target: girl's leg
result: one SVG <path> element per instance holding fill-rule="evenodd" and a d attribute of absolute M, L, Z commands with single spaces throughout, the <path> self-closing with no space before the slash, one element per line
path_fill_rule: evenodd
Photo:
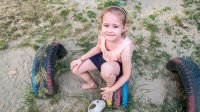
<path fill-rule="evenodd" d="M 94 65 L 90 59 L 85 60 L 82 64 L 81 64 L 79 68 L 76 67 L 76 66 L 72 69 L 72 73 L 78 76 L 84 80 L 85 82 L 82 86 L 83 89 L 88 89 L 97 88 L 97 86 L 94 80 L 91 76 L 89 72 L 89 71 L 93 71 L 93 70 L 97 69 L 95 65 Z"/>
<path fill-rule="evenodd" d="M 120 71 L 120 67 L 118 63 L 114 61 L 110 61 L 112 62 L 104 62 L 106 63 L 102 64 L 101 69 L 101 74 L 102 78 L 106 81 L 107 85 L 107 87 L 111 87 L 115 82 L 116 78 Z"/>

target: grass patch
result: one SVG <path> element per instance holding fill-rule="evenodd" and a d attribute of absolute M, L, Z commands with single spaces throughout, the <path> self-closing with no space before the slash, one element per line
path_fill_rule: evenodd
<path fill-rule="evenodd" d="M 90 10 L 87 12 L 87 16 L 90 18 L 96 18 L 96 13 Z"/>
<path fill-rule="evenodd" d="M 87 32 L 87 30 L 89 30 L 92 25 L 90 22 L 86 22 L 81 26 L 83 27 L 77 28 L 75 30 L 75 34 L 79 35 L 81 33 Z M 91 34 L 92 34 L 92 33 L 91 32 Z"/>
<path fill-rule="evenodd" d="M 52 18 L 53 16 L 54 15 L 50 12 L 47 12 L 44 14 L 43 21 L 46 21 Z"/>
<path fill-rule="evenodd" d="M 187 21 L 189 21 L 189 23 L 196 25 L 198 31 L 200 31 L 200 25 L 199 24 L 200 20 L 199 22 L 200 12 L 199 14 L 200 8 L 200 4 L 199 6 L 200 2 L 199 0 L 183 0 L 184 4 L 183 3 L 183 7 L 185 7 L 186 11 L 187 16 L 188 14 L 187 18 Z"/>
<path fill-rule="evenodd" d="M 1 39 L 0 37 L 0 50 L 5 49 L 8 47 L 8 39 Z"/>
<path fill-rule="evenodd" d="M 197 23 L 197 30 L 200 31 L 200 23 Z"/>
<path fill-rule="evenodd" d="M 114 0 L 106 0 L 108 1 L 103 1 L 102 3 L 102 0 L 100 5 L 98 5 L 98 10 L 101 10 L 108 7 L 113 6 L 123 6 L 127 5 L 127 2 L 126 1 Z"/>
<path fill-rule="evenodd" d="M 165 24 L 165 25 L 164 29 L 166 34 L 171 35 L 172 33 L 172 27 L 168 25 L 170 24 Z"/>
<path fill-rule="evenodd" d="M 81 12 L 77 13 L 76 12 L 74 16 L 76 21 L 85 22 L 87 21 L 87 19 L 83 17 L 83 13 Z"/>
<path fill-rule="evenodd" d="M 136 49 L 133 53 L 132 59 L 135 66 L 136 75 L 137 74 L 143 76 L 149 76 L 154 79 L 160 76 L 165 76 L 166 72 L 165 67 L 165 65 L 170 58 L 171 56 L 165 51 L 159 50 L 159 49 L 161 46 L 162 45 L 158 38 L 155 34 L 153 34 L 147 39 L 149 40 L 148 43 L 149 43 L 148 47 L 146 42 L 143 42 L 143 37 L 138 37 L 134 40 L 137 45 L 138 45 L 139 49 Z"/>
<path fill-rule="evenodd" d="M 138 45 L 142 45 L 144 41 L 145 38 L 142 36 L 138 36 L 134 38 L 134 44 Z"/>
<path fill-rule="evenodd" d="M 180 42 L 180 47 L 184 47 L 182 48 L 187 49 L 191 47 L 194 43 L 194 42 L 190 40 L 187 36 L 184 36 Z"/>
<path fill-rule="evenodd" d="M 186 110 L 186 105 L 185 101 L 186 103 L 185 95 L 182 84 L 180 83 L 181 81 L 179 77 L 178 78 L 178 74 L 175 75 L 177 76 L 172 76 L 173 79 L 171 79 L 177 82 L 173 84 L 174 83 L 168 83 L 167 88 L 168 88 L 166 96 L 164 102 L 162 106 L 162 110 L 160 111 L 164 112 L 168 112 L 170 111 L 177 112 L 184 112 L 182 111 Z M 176 87 L 174 87 L 174 84 L 176 84 Z M 171 74 L 174 75 L 176 74 Z M 174 94 L 175 93 L 177 94 Z"/>
<path fill-rule="evenodd" d="M 143 25 L 146 29 L 152 33 L 155 33 L 159 31 L 157 30 L 159 30 L 157 25 L 155 21 L 157 16 L 153 14 L 154 15 L 149 15 L 147 19 L 146 17 L 143 21 Z"/>
<path fill-rule="evenodd" d="M 200 67 L 200 51 L 199 53 L 200 49 L 200 44 L 198 44 L 194 46 L 193 49 L 191 56 L 191 57 Z"/>
<path fill-rule="evenodd" d="M 134 9 L 138 10 L 137 11 L 137 12 L 141 12 L 142 7 L 141 9 L 141 3 L 139 2 L 137 2 Z"/>
<path fill-rule="evenodd" d="M 163 11 L 167 11 L 171 10 L 171 7 L 166 7 L 161 10 Z"/>
<path fill-rule="evenodd" d="M 158 37 L 154 34 L 151 34 L 150 36 L 149 43 L 150 47 L 149 45 L 150 49 L 152 49 L 152 50 L 157 48 L 160 47 L 161 47 L 161 42 L 160 42 Z"/>
<path fill-rule="evenodd" d="M 23 92 L 21 97 L 23 105 L 18 111 L 23 112 L 39 112 L 39 109 L 36 104 L 35 99 L 35 98 L 31 85 L 28 85 L 30 86 L 26 88 L 24 94 Z"/>
<path fill-rule="evenodd" d="M 29 38 L 23 40 L 20 44 L 16 45 L 15 48 L 19 48 L 29 46 L 31 46 L 31 44 L 29 43 L 31 39 L 31 37 L 27 37 Z"/>
<path fill-rule="evenodd" d="M 153 21 L 156 19 L 157 15 L 153 14 L 152 14 L 148 16 L 149 19 Z"/>
<path fill-rule="evenodd" d="M 97 37 L 96 34 L 92 33 L 94 34 L 90 33 L 93 35 L 83 36 L 77 40 L 77 45 L 81 47 L 83 49 L 81 50 L 84 54 L 85 53 L 91 49 L 91 48 L 95 46 L 94 43 L 91 42 L 91 40 L 93 40 Z"/>
<path fill-rule="evenodd" d="M 145 28 L 151 32 L 154 33 L 158 31 L 158 27 L 155 23 L 151 23 L 145 22 L 144 25 Z"/>
<path fill-rule="evenodd" d="M 62 10 L 60 13 L 60 16 L 63 17 L 64 20 L 66 20 L 67 16 L 68 15 L 70 11 L 65 9 L 66 10 Z"/>
<path fill-rule="evenodd" d="M 178 27 L 179 26 L 183 27 L 183 23 L 182 19 L 181 19 L 176 15 L 175 14 L 172 18 L 172 19 L 175 23 Z"/>

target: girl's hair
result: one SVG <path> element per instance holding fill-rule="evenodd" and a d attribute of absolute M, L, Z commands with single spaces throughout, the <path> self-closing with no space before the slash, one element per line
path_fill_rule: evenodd
<path fill-rule="evenodd" d="M 101 14 L 100 18 L 101 22 L 102 25 L 103 21 L 103 16 L 106 15 L 104 14 L 108 12 L 115 13 L 121 17 L 123 25 L 126 25 L 128 22 L 127 18 L 127 14 L 126 10 L 120 7 L 116 6 L 113 6 L 106 8 Z M 126 36 L 126 32 L 128 31 L 126 31 L 121 34 L 124 36 Z M 101 26 L 100 24 L 100 28 L 101 30 Z"/>

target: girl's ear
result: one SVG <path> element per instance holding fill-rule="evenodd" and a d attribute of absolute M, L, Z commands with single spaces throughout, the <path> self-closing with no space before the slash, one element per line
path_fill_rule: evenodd
<path fill-rule="evenodd" d="M 123 32 L 126 32 L 128 29 L 128 25 L 126 24 L 125 23 Z"/>

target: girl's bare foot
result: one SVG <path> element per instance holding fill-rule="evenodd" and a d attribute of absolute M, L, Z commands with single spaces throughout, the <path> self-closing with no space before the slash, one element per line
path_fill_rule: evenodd
<path fill-rule="evenodd" d="M 87 83 L 85 83 L 80 87 L 83 89 L 96 89 L 97 87 L 98 86 L 94 83 L 95 84 L 90 84 L 86 82 Z"/>

